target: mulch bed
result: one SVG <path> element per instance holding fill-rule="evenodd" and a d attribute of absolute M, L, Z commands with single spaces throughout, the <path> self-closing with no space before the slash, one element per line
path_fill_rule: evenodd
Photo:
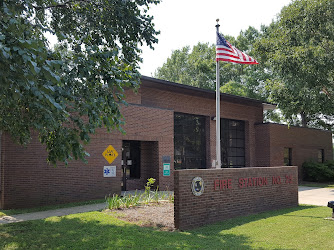
<path fill-rule="evenodd" d="M 116 216 L 118 219 L 130 222 L 143 227 L 154 227 L 164 231 L 175 231 L 174 224 L 174 204 L 169 202 L 159 202 L 158 204 L 152 203 L 147 205 L 135 206 L 137 207 L 124 208 L 116 210 L 109 210 L 107 211 L 114 212 L 112 216 Z"/>

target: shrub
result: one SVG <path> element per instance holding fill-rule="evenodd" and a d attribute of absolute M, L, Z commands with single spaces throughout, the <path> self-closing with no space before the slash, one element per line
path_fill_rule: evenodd
<path fill-rule="evenodd" d="M 307 181 L 322 182 L 334 181 L 334 161 L 329 161 L 324 163 L 320 163 L 312 161 L 307 162 L 303 163 L 303 180 Z"/>
<path fill-rule="evenodd" d="M 109 197 L 105 197 L 108 210 L 109 209 L 116 209 L 133 207 L 142 204 L 140 203 L 146 204 L 153 203 L 151 202 L 159 203 L 161 199 L 162 200 L 165 199 L 165 194 L 161 195 L 159 192 L 159 187 L 157 187 L 155 191 L 151 191 L 151 188 L 154 184 L 156 180 L 153 178 L 149 178 L 145 186 L 145 192 L 142 194 L 137 194 L 137 189 L 134 195 L 130 195 L 130 194 L 124 197 L 121 197 L 116 194 L 114 194 L 111 198 L 110 194 Z M 174 196 L 169 194 L 169 198 L 168 198 L 170 202 L 174 202 Z"/>
<path fill-rule="evenodd" d="M 160 197 L 158 189 L 158 186 L 154 192 L 153 196 L 153 200 L 155 203 L 159 203 Z"/>
<path fill-rule="evenodd" d="M 149 195 L 150 193 L 151 188 L 154 184 L 156 180 L 154 178 L 151 178 L 147 179 L 147 182 L 145 186 L 145 191 L 146 195 Z"/>
<path fill-rule="evenodd" d="M 326 164 L 330 169 L 334 170 L 334 160 L 330 160 L 332 161 L 327 161 Z"/>
<path fill-rule="evenodd" d="M 136 190 L 134 195 L 133 198 L 132 202 L 132 206 L 136 206 L 140 204 L 140 198 L 141 198 L 139 194 L 137 194 L 137 190 Z"/>
<path fill-rule="evenodd" d="M 169 196 L 169 202 L 174 203 L 174 196 L 175 195 L 171 194 Z"/>
<path fill-rule="evenodd" d="M 124 207 L 129 208 L 131 206 L 133 206 L 134 196 L 129 195 L 127 196 L 126 196 L 122 198 L 122 202 Z"/>
<path fill-rule="evenodd" d="M 106 201 L 108 209 L 119 209 L 121 207 L 122 203 L 121 199 L 117 194 L 110 197 L 110 196 L 106 198 Z"/>

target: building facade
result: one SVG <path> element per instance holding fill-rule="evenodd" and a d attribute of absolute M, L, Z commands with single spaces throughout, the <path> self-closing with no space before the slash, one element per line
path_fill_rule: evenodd
<path fill-rule="evenodd" d="M 178 169 L 203 169 L 212 168 L 216 156 L 215 143 L 216 134 L 215 107 L 215 92 L 147 77 L 142 77 L 142 83 L 137 93 L 130 90 L 126 91 L 128 106 L 122 106 L 121 111 L 125 119 L 124 129 L 126 134 L 115 131 L 109 133 L 103 129 L 97 130 L 86 149 L 90 154 L 87 165 L 80 161 L 71 161 L 67 167 L 60 163 L 56 168 L 45 163 L 47 154 L 35 135 L 27 148 L 14 144 L 6 133 L 1 135 L 0 192 L 0 209 L 36 206 L 103 198 L 114 193 L 120 194 L 121 190 L 143 189 L 148 178 L 155 178 L 160 190 L 174 190 L 173 170 Z M 308 159 L 322 160 L 333 159 L 332 138 L 330 132 L 313 129 L 290 127 L 283 125 L 263 123 L 263 110 L 273 105 L 256 100 L 221 93 L 221 141 L 222 167 L 230 167 L 234 168 L 297 165 L 300 173 L 302 163 Z M 102 154 L 110 144 L 118 152 L 118 156 L 110 165 Z M 112 166 L 117 170 L 112 177 L 106 177 L 104 171 L 106 166 Z"/>

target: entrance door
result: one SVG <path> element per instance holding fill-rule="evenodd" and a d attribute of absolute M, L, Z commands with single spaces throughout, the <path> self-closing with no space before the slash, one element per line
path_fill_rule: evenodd
<path fill-rule="evenodd" d="M 127 180 L 134 179 L 140 179 L 140 141 L 123 141 L 122 152 L 122 158 L 123 178 L 123 182 L 122 191 L 126 191 L 127 189 Z"/>

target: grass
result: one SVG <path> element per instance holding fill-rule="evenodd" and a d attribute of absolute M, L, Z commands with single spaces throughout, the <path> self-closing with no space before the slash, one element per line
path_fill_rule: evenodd
<path fill-rule="evenodd" d="M 36 249 L 40 248 L 63 249 L 117 249 L 124 248 L 157 249 L 264 249 L 333 249 L 334 243 L 333 233 L 334 229 L 334 221 L 323 219 L 331 215 L 331 211 L 328 207 L 300 206 L 295 208 L 273 211 L 250 216 L 237 218 L 192 230 L 182 232 L 178 231 L 172 232 L 160 231 L 156 228 L 146 227 L 141 227 L 135 224 L 123 221 L 112 215 L 101 212 L 92 212 L 59 217 L 53 217 L 43 220 L 0 225 L 0 249 Z"/>
<path fill-rule="evenodd" d="M 20 209 L 0 210 L 0 217 L 13 215 L 20 214 L 35 212 L 51 210 L 55 209 L 72 207 L 84 205 L 94 204 L 103 203 L 105 202 L 105 199 L 97 199 L 99 200 L 94 200 L 81 202 L 67 203 L 65 204 L 51 205 L 39 207 L 30 208 Z"/>

